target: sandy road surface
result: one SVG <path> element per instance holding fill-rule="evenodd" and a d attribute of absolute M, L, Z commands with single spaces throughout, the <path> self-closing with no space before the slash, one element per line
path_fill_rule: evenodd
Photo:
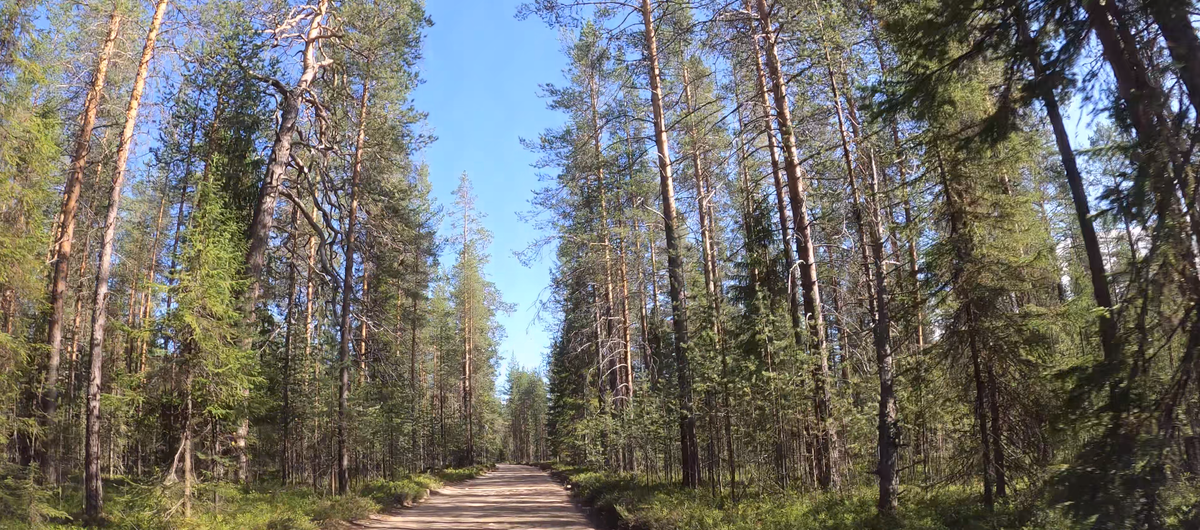
<path fill-rule="evenodd" d="M 484 476 L 459 485 L 445 488 L 423 503 L 411 509 L 403 510 L 394 515 L 380 515 L 358 523 L 358 527 L 385 530 L 593 530 L 592 526 L 573 504 L 566 491 L 544 472 L 529 466 L 500 465 L 497 469 Z"/>

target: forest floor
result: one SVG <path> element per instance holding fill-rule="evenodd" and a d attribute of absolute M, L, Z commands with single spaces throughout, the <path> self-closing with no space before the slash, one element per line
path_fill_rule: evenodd
<path fill-rule="evenodd" d="M 533 467 L 514 465 L 499 465 L 496 469 L 481 477 L 458 485 L 443 488 L 422 504 L 393 514 L 376 515 L 367 520 L 357 522 L 356 527 L 380 530 L 493 530 L 516 529 L 591 530 L 593 527 L 572 501 L 568 493 L 545 472 Z"/>

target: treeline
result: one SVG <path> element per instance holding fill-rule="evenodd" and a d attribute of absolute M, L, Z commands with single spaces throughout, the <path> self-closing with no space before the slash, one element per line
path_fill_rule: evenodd
<path fill-rule="evenodd" d="M 190 516 L 198 485 L 286 485 L 347 494 L 370 479 L 399 477 L 418 470 L 484 463 L 501 453 L 501 409 L 493 391 L 499 327 L 494 316 L 507 308 L 482 271 L 488 240 L 464 174 L 455 205 L 445 213 L 431 200 L 429 180 L 414 155 L 430 141 L 412 97 L 427 19 L 421 2 L 410 0 L 320 0 L 313 3 L 238 1 L 12 1 L 3 2 L 0 36 L 0 352 L 1 519 L 97 522 L 104 517 L 105 485 L 119 483 L 121 493 L 147 487 L 170 502 L 147 518 L 178 527 Z M 438 235 L 444 214 L 452 219 L 453 233 Z M 438 263 L 442 254 L 456 257 L 452 267 Z"/>
<path fill-rule="evenodd" d="M 520 12 L 569 31 L 567 84 L 542 86 L 549 107 L 563 113 L 565 124 L 525 143 L 541 156 L 544 186 L 535 203 L 536 219 L 552 234 L 557 260 L 551 301 L 557 335 L 549 359 L 548 441 L 553 459 L 707 490 L 727 500 L 780 491 L 870 494 L 884 518 L 903 511 L 906 500 L 966 488 L 988 510 L 1003 506 L 1028 525 L 1035 512 L 1053 510 L 1090 528 L 1162 528 L 1197 521 L 1195 478 L 1200 468 L 1196 374 L 1200 337 L 1195 119 L 1200 108 L 1200 47 L 1193 0 L 794 0 L 589 2 L 554 0 L 527 3 Z"/>

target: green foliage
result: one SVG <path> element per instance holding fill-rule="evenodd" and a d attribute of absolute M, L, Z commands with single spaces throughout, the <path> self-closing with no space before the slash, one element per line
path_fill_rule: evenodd
<path fill-rule="evenodd" d="M 371 481 L 360 489 L 359 495 L 370 499 L 387 510 L 400 507 L 408 507 L 425 499 L 433 491 L 439 490 L 447 484 L 459 483 L 482 475 L 491 469 L 491 465 L 478 465 L 467 468 L 449 468 L 428 473 L 415 474 L 396 480 L 379 479 Z"/>
<path fill-rule="evenodd" d="M 543 460 L 548 456 L 546 435 L 547 407 L 547 390 L 541 374 L 536 371 L 528 371 L 514 364 L 509 366 L 504 391 L 507 397 L 504 403 L 508 428 L 507 439 L 507 461 L 525 463 Z"/>
<path fill-rule="evenodd" d="M 439 479 L 427 474 L 420 474 L 397 480 L 388 480 L 380 479 L 372 481 L 360 489 L 359 494 L 368 498 L 387 509 L 394 507 L 404 507 L 409 506 L 426 498 L 431 490 L 436 490 L 441 488 L 443 484 Z"/>
<path fill-rule="evenodd" d="M 449 468 L 435 472 L 434 475 L 438 480 L 444 483 L 451 484 L 459 483 L 482 475 L 493 468 L 493 464 L 481 464 L 465 468 Z"/>
<path fill-rule="evenodd" d="M 36 469 L 24 468 L 3 462 L 0 466 L 0 523 L 7 521 L 24 521 L 36 526 L 44 526 L 55 520 L 69 519 L 68 514 L 56 505 L 54 491 L 37 483 L 38 474 Z"/>
<path fill-rule="evenodd" d="M 880 516 L 875 509 L 874 492 L 868 488 L 832 493 L 806 493 L 790 492 L 755 496 L 731 503 L 728 497 L 713 497 L 708 493 L 638 477 L 593 471 L 570 466 L 551 466 L 555 474 L 566 481 L 574 496 L 586 505 L 594 508 L 611 523 L 617 522 L 624 527 L 652 530 L 902 530 L 971 530 L 1002 529 L 1025 530 L 1043 529 L 1066 530 L 1087 527 L 1072 524 L 1059 509 L 1042 506 L 1023 506 L 1018 503 L 1003 504 L 991 513 L 974 501 L 976 495 L 966 487 L 944 489 L 932 494 L 913 493 L 906 496 L 900 512 L 893 518 Z"/>
<path fill-rule="evenodd" d="M 355 496 L 339 496 L 325 499 L 312 510 L 311 517 L 315 520 L 321 522 L 323 526 L 328 526 L 345 521 L 351 521 L 364 518 L 380 510 L 380 505 L 369 499 Z"/>
<path fill-rule="evenodd" d="M 192 518 L 183 517 L 178 499 L 169 487 L 136 483 L 121 479 L 108 481 L 105 487 L 108 527 L 117 530 L 310 530 L 343 528 L 345 522 L 364 518 L 380 510 L 382 505 L 364 496 L 320 496 L 305 488 L 247 488 L 228 483 L 213 482 L 198 485 Z M 0 528 L 26 530 L 47 530 L 75 528 L 73 515 L 78 513 L 82 491 L 77 487 L 71 486 L 54 493 L 48 488 L 29 484 L 23 485 L 11 477 L 0 483 Z M 431 483 L 429 479 L 415 479 L 414 483 Z"/>

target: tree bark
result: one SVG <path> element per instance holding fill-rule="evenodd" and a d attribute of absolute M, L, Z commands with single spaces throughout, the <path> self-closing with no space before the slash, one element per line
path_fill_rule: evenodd
<path fill-rule="evenodd" d="M 1143 4 L 1159 28 L 1171 57 L 1178 71 L 1180 79 L 1187 89 L 1190 101 L 1196 113 L 1200 113 L 1200 40 L 1192 23 L 1189 12 L 1190 1 L 1185 0 L 1145 0 Z"/>
<path fill-rule="evenodd" d="M 291 435 L 292 411 L 292 364 L 294 313 L 299 302 L 297 291 L 298 270 L 294 259 L 297 249 L 298 232 L 293 232 L 290 237 L 291 241 L 288 263 L 288 277 L 287 300 L 284 323 L 285 329 L 284 338 L 281 381 L 281 431 L 280 472 L 282 481 L 285 485 L 290 483 L 292 475 L 291 463 L 292 445 Z M 299 220 L 298 209 L 301 205 L 293 205 L 290 226 L 296 227 Z"/>
<path fill-rule="evenodd" d="M 995 483 L 995 497 L 1000 498 L 1007 497 L 1007 480 L 1003 440 L 1003 427 L 999 397 L 998 381 L 995 372 L 996 361 L 990 357 L 986 369 L 988 392 L 988 400 L 990 419 L 990 446 L 992 453 L 991 459 Z"/>
<path fill-rule="evenodd" d="M 1056 144 L 1065 173 L 1085 249 L 1094 299 L 1103 312 L 1097 317 L 1105 359 L 1114 359 L 1120 357 L 1117 330 L 1113 314 L 1114 306 L 1101 249 L 1090 212 L 1088 197 L 1064 121 L 1052 86 L 1041 82 L 1038 86 L 1038 94 L 1051 124 Z M 1023 8 L 1018 8 L 1016 13 L 1020 40 L 1026 56 L 1032 67 L 1035 77 L 1043 78 L 1045 74 L 1037 44 L 1030 32 Z"/>
<path fill-rule="evenodd" d="M 781 229 L 781 238 L 783 245 L 785 259 L 789 312 L 792 322 L 793 338 L 797 344 L 802 344 L 802 326 L 799 296 L 796 278 L 796 256 L 793 251 L 792 243 L 793 239 L 790 228 L 787 210 L 788 206 L 785 196 L 783 179 L 774 129 L 771 125 L 772 117 L 771 105 L 768 96 L 768 88 L 762 58 L 762 54 L 758 39 L 752 37 L 751 41 L 753 45 L 757 89 L 759 99 L 758 104 L 761 108 L 771 165 L 777 212 Z M 750 0 L 746 0 L 747 10 L 752 12 Z"/>
<path fill-rule="evenodd" d="M 890 343 L 891 339 L 890 302 L 885 275 L 883 233 L 880 193 L 875 162 L 871 154 L 871 194 L 873 203 L 871 229 L 871 251 L 875 272 L 875 316 L 873 324 L 873 335 L 880 390 L 878 413 L 878 467 L 879 489 L 878 510 L 884 514 L 893 514 L 898 507 L 899 477 L 898 473 L 899 431 L 893 354 Z"/>
<path fill-rule="evenodd" d="M 124 178 L 137 121 L 139 108 L 157 37 L 169 0 L 157 0 L 136 73 L 119 142 L 116 164 L 98 264 L 95 286 L 90 351 L 90 372 L 87 394 L 87 408 L 85 446 L 85 518 L 94 522 L 100 518 L 103 506 L 100 470 L 100 390 L 103 372 L 103 350 L 106 326 L 110 271 L 120 202 Z"/>
<path fill-rule="evenodd" d="M 695 430 L 696 424 L 692 394 L 692 384 L 688 356 L 689 341 L 686 308 L 686 292 L 680 238 L 677 232 L 676 208 L 668 141 L 663 104 L 659 63 L 653 16 L 653 10 L 650 0 L 642 0 L 641 7 L 644 29 L 646 60 L 648 61 L 655 137 L 659 171 L 665 234 L 668 256 L 668 271 L 675 337 L 674 350 L 678 383 L 679 419 L 683 483 L 685 487 L 694 488 L 699 484 L 699 456 Z"/>
<path fill-rule="evenodd" d="M 419 384 L 424 378 L 423 374 L 418 378 L 417 364 L 418 348 L 417 344 L 418 324 L 418 296 L 414 288 L 411 303 L 410 352 L 410 383 L 412 387 L 412 416 L 411 451 L 417 451 L 418 441 L 418 430 L 421 407 L 424 401 L 423 386 Z M 420 256 L 414 255 L 413 264 L 413 278 L 416 283 Z M 423 466 L 425 461 L 423 447 L 416 458 L 420 464 L 417 468 Z M 414 473 L 420 469 L 413 469 Z"/>
<path fill-rule="evenodd" d="M 712 324 L 716 348 L 720 351 L 721 368 L 722 412 L 717 413 L 722 417 L 721 426 L 728 463 L 731 497 L 736 499 L 736 465 L 732 440 L 731 407 L 728 385 L 728 364 L 722 316 L 722 301 L 721 282 L 716 257 L 716 231 L 713 225 L 712 188 L 703 164 L 704 160 L 702 142 L 695 123 L 696 105 L 692 90 L 689 69 L 685 64 L 682 71 L 685 109 L 687 113 L 688 133 L 692 140 L 691 151 L 694 173 L 696 181 L 697 207 L 701 232 L 702 254 L 706 291 L 713 314 Z M 719 467 L 719 458 L 714 458 L 713 467 Z"/>
<path fill-rule="evenodd" d="M 49 348 L 38 419 L 44 441 L 35 451 L 43 476 L 57 482 L 57 469 L 55 460 L 54 433 L 58 401 L 58 382 L 62 345 L 65 294 L 68 280 L 77 209 L 93 131 L 106 79 L 106 75 L 122 18 L 115 5 L 109 19 L 108 32 L 102 46 L 93 75 L 92 83 L 84 103 L 80 128 L 64 190 L 63 201 L 58 218 L 58 229 L 51 253 L 53 263 L 49 302 L 51 308 L 47 326 Z"/>
<path fill-rule="evenodd" d="M 340 495 L 349 493 L 349 461 L 347 446 L 349 385 L 350 353 L 353 330 L 351 326 L 351 310 L 354 286 L 354 252 L 359 188 L 361 176 L 362 157 L 364 148 L 368 102 L 370 87 L 369 83 L 364 83 L 360 100 L 358 132 L 356 138 L 350 186 L 350 202 L 344 234 L 344 269 L 342 281 L 340 325 L 339 358 L 339 391 L 337 425 L 337 490 Z"/>
<path fill-rule="evenodd" d="M 814 387 L 814 406 L 818 423 L 820 427 L 817 458 L 819 483 L 823 489 L 836 489 L 840 481 L 836 466 L 838 461 L 837 434 L 832 421 L 831 400 L 828 385 L 829 375 L 827 339 L 825 335 L 811 226 L 806 207 L 806 192 L 792 125 L 786 85 L 777 51 L 775 32 L 766 0 L 757 0 L 757 17 L 765 44 L 766 64 L 772 83 L 777 124 L 780 131 L 785 171 L 788 178 L 788 188 L 797 245 L 800 285 L 806 321 L 808 345 L 816 359 L 813 369 Z"/>
<path fill-rule="evenodd" d="M 190 366 L 184 366 L 187 373 L 185 380 L 185 390 L 186 398 L 185 413 L 182 437 L 184 478 L 183 497 L 183 510 L 185 519 L 190 519 L 192 510 L 192 490 L 194 478 L 192 424 L 193 409 L 192 384 L 193 380 Z"/>
<path fill-rule="evenodd" d="M 866 287 L 869 313 L 873 315 L 876 313 L 874 288 L 871 256 L 866 234 L 867 229 L 863 209 L 863 201 L 856 182 L 850 136 L 846 126 L 840 90 L 835 75 L 832 60 L 827 46 L 823 43 L 823 50 L 826 61 L 827 75 L 830 85 L 842 150 L 842 155 L 852 199 L 851 209 L 854 222 L 860 227 L 857 232 L 861 263 Z"/>
<path fill-rule="evenodd" d="M 994 492 L 995 470 L 992 458 L 991 441 L 987 411 L 986 384 L 983 373 L 982 361 L 973 327 L 967 331 L 971 334 L 969 341 L 970 354 L 972 362 L 973 376 L 975 388 L 975 404 L 974 409 L 977 428 L 980 436 L 983 473 L 983 502 L 989 511 L 994 509 Z M 968 301 L 967 318 L 970 322 L 974 321 L 973 301 Z"/>
<path fill-rule="evenodd" d="M 883 221 L 878 180 L 878 171 L 871 147 L 859 144 L 859 152 L 865 152 L 870 171 L 869 196 L 860 197 L 842 104 L 842 98 L 828 47 L 824 50 L 828 76 L 834 103 L 848 179 L 854 201 L 854 216 L 858 227 L 859 244 L 862 250 L 863 268 L 868 285 L 868 308 L 872 318 L 872 331 L 880 391 L 877 415 L 877 443 L 878 457 L 876 471 L 879 480 L 878 511 L 885 515 L 893 515 L 898 508 L 899 477 L 897 472 L 899 440 L 893 352 L 891 348 L 890 316 L 886 277 Z M 853 125 L 856 141 L 861 142 L 862 138 L 859 128 Z M 853 101 L 850 102 L 851 120 L 855 118 Z"/>
<path fill-rule="evenodd" d="M 971 280 L 966 275 L 966 265 L 972 258 L 974 247 L 969 230 L 965 207 L 959 196 L 961 192 L 952 185 L 945 169 L 943 161 L 935 145 L 935 153 L 949 219 L 949 234 L 954 254 L 954 262 L 951 279 L 952 290 L 956 291 L 964 312 L 964 325 L 967 336 L 967 353 L 971 359 L 975 398 L 973 411 L 980 442 L 980 452 L 982 461 L 983 501 L 989 511 L 994 509 L 994 488 L 995 470 L 993 466 L 987 404 L 988 396 L 983 364 L 985 360 L 979 344 L 978 329 L 976 322 L 976 297 L 967 283 Z"/>
<path fill-rule="evenodd" d="M 248 235 L 249 242 L 245 269 L 249 284 L 243 298 L 242 312 L 248 322 L 249 330 L 243 343 L 244 348 L 251 349 L 256 332 L 257 316 L 255 311 L 260 294 L 262 277 L 273 224 L 275 207 L 281 185 L 290 162 L 293 137 L 296 131 L 301 98 L 326 63 L 317 58 L 319 40 L 326 36 L 325 20 L 329 6 L 329 0 L 320 0 L 310 20 L 309 26 L 304 36 L 303 65 L 302 73 L 295 86 L 289 89 L 275 79 L 271 81 L 272 86 L 280 93 L 279 122 L 268 160 L 266 173 L 259 190 L 257 202 Z M 249 417 L 243 417 L 235 434 L 238 461 L 237 480 L 241 482 L 247 480 L 249 471 L 246 441 L 249 431 Z M 242 392 L 248 396 L 248 388 Z"/>

